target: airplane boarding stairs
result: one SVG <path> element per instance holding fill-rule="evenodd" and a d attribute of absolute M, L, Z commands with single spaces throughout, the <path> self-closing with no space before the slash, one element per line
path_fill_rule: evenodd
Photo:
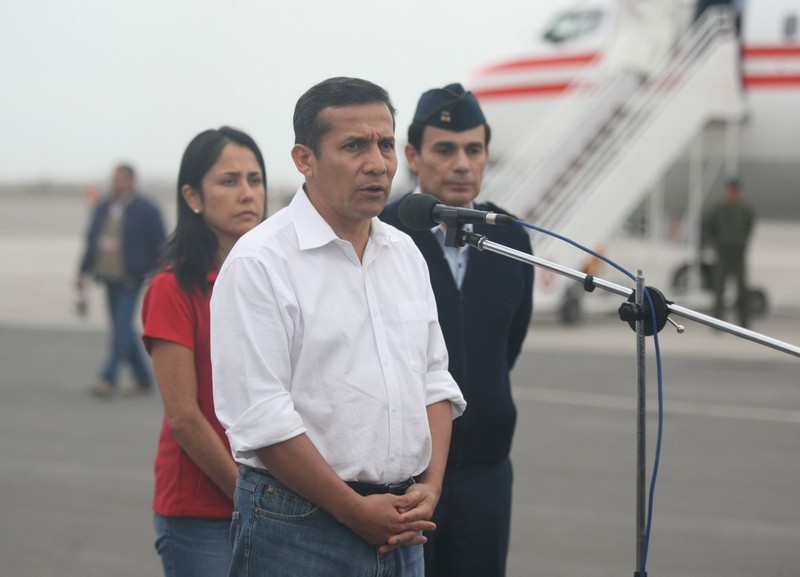
<path fill-rule="evenodd" d="M 738 68 L 739 47 L 731 15 L 723 10 L 707 10 L 705 15 L 677 44 L 670 56 L 646 82 L 630 84 L 632 75 L 606 73 L 592 80 L 591 73 L 578 77 L 569 93 L 533 131 L 519 140 L 512 155 L 502 159 L 493 173 L 488 176 L 482 196 L 527 221 L 597 250 L 617 232 L 678 157 L 712 120 L 740 121 L 744 111 Z M 570 320 L 565 307 L 574 306 L 574 281 L 537 268 L 536 298 L 537 310 L 561 311 L 563 319 Z M 535 252 L 541 258 L 581 271 L 588 255 L 562 241 L 536 232 L 533 239 Z"/>

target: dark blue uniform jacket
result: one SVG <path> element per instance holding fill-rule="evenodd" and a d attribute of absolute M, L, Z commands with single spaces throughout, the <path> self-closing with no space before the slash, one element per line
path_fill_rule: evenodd
<path fill-rule="evenodd" d="M 461 468 L 499 462 L 509 455 L 516 418 L 516 409 L 511 396 L 509 373 L 519 355 L 532 313 L 533 266 L 501 255 L 471 248 L 462 288 L 458 289 L 439 243 L 430 231 L 412 231 L 399 222 L 397 207 L 402 199 L 388 205 L 379 218 L 411 236 L 427 261 L 441 325 L 449 355 L 449 370 L 461 389 L 468 404 L 465 414 L 454 421 L 448 468 Z M 473 230 L 492 241 L 531 254 L 531 244 L 527 232 L 519 226 L 496 226 L 475 224 Z M 475 209 L 502 212 L 496 206 L 477 204 Z"/>

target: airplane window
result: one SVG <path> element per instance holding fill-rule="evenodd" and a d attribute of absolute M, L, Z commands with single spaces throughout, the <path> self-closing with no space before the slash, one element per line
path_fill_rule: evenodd
<path fill-rule="evenodd" d="M 554 43 L 558 43 L 575 40 L 594 32 L 600 25 L 603 15 L 601 10 L 589 10 L 587 11 L 571 11 L 565 12 L 557 16 L 547 28 L 543 36 L 545 40 Z"/>
<path fill-rule="evenodd" d="M 574 34 L 576 23 L 575 13 L 567 12 L 557 16 L 553 23 L 549 26 L 544 35 L 544 38 L 550 42 L 559 43 L 573 36 Z"/>
<path fill-rule="evenodd" d="M 784 22 L 784 34 L 786 39 L 790 40 L 794 39 L 797 35 L 797 15 L 791 15 L 787 16 Z"/>
<path fill-rule="evenodd" d="M 602 18 L 602 12 L 598 11 L 593 11 L 584 13 L 583 26 L 581 31 L 581 35 L 587 35 L 592 32 L 598 29 L 600 25 Z"/>

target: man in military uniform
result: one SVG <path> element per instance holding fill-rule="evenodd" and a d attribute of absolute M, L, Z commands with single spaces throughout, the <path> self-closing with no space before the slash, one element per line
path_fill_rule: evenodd
<path fill-rule="evenodd" d="M 454 422 L 448 462 L 441 495 L 433 520 L 437 526 L 425 545 L 426 576 L 497 577 L 504 575 L 509 541 L 512 483 L 512 469 L 509 456 L 517 412 L 511 396 L 509 373 L 522 347 L 532 313 L 533 267 L 502 256 L 465 247 L 445 247 L 445 224 L 424 231 L 412 231 L 400 222 L 397 209 L 402 199 L 387 206 L 380 218 L 410 234 L 426 259 L 437 304 L 439 318 L 450 358 L 449 369 L 470 405 L 462 417 Z M 445 205 L 503 212 L 495 206 L 475 203 L 488 161 L 490 131 L 476 97 L 457 83 L 425 92 L 419 100 L 405 150 L 408 163 L 419 183 L 413 193 L 433 195 Z M 529 235 L 521 227 L 474 224 L 471 229 L 492 241 L 531 254 Z"/>
<path fill-rule="evenodd" d="M 724 298 L 727 279 L 731 277 L 735 278 L 737 286 L 737 298 L 736 302 L 739 320 L 742 327 L 748 327 L 750 314 L 749 291 L 746 280 L 746 253 L 754 222 L 754 213 L 750 207 L 741 202 L 741 194 L 740 185 L 737 179 L 730 179 L 726 184 L 725 199 L 710 210 L 705 219 L 705 231 L 709 242 L 715 251 L 717 259 L 714 271 L 714 281 L 715 301 L 714 316 L 720 319 L 724 318 Z"/>

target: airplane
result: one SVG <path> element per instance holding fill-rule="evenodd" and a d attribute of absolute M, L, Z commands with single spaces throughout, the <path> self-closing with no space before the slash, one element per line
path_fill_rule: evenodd
<path fill-rule="evenodd" d="M 648 250 L 636 252 L 671 287 L 704 306 L 709 303 L 708 255 L 701 250 L 700 226 L 704 207 L 718 197 L 725 177 L 737 176 L 760 219 L 799 219 L 800 213 L 800 6 L 796 0 L 752 0 L 737 12 L 732 4 L 700 0 L 595 0 L 575 3 L 555 13 L 538 38 L 478 67 L 465 84 L 477 95 L 492 130 L 492 161 L 481 196 L 520 217 L 608 254 L 634 236 L 649 238 Z M 582 293 L 573 282 L 537 267 L 536 310 L 557 312 L 564 322 L 578 322 L 582 316 Z M 579 270 L 596 267 L 599 262 L 554 239 L 537 236 L 534 245 L 539 257 Z M 767 295 L 757 287 L 753 289 L 755 312 L 766 313 Z"/>

